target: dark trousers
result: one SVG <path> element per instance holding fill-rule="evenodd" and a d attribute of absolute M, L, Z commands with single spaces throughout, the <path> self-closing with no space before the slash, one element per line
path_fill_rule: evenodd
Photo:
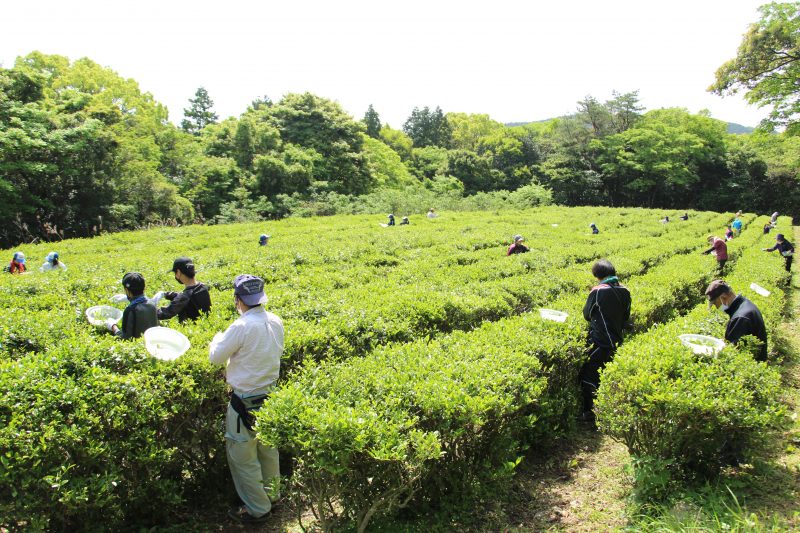
<path fill-rule="evenodd" d="M 717 263 L 717 273 L 721 276 L 724 272 L 725 265 L 727 261 L 728 260 L 719 260 Z"/>
<path fill-rule="evenodd" d="M 602 347 L 592 345 L 588 350 L 588 361 L 585 362 L 579 372 L 579 377 L 583 399 L 583 412 L 590 411 L 593 409 L 593 402 L 600 384 L 600 379 L 599 372 L 606 364 L 612 360 L 614 352 L 612 348 Z"/>
<path fill-rule="evenodd" d="M 786 257 L 785 258 L 785 268 L 787 272 L 790 272 L 793 259 L 793 256 L 788 256 Z"/>

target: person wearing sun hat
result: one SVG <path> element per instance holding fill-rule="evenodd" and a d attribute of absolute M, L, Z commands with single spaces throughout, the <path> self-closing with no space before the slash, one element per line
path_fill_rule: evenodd
<path fill-rule="evenodd" d="M 9 265 L 6 269 L 6 271 L 12 274 L 19 273 L 26 273 L 26 262 L 25 257 L 23 252 L 15 252 Z"/>
<path fill-rule="evenodd" d="M 725 340 L 735 345 L 744 335 L 751 335 L 760 340 L 762 344 L 755 358 L 758 361 L 767 361 L 767 333 L 764 321 L 760 311 L 754 303 L 741 295 L 737 295 L 729 285 L 724 280 L 715 280 L 710 283 L 705 292 L 709 305 L 721 309 L 731 317 L 726 325 Z"/>
<path fill-rule="evenodd" d="M 792 244 L 784 238 L 784 235 L 780 233 L 776 235 L 776 243 L 773 247 L 761 249 L 764 251 L 771 252 L 777 250 L 779 250 L 781 254 L 785 259 L 785 268 L 787 272 L 790 272 L 793 259 L 794 248 Z"/>
<path fill-rule="evenodd" d="M 702 252 L 704 254 L 709 254 L 713 251 L 717 262 L 717 270 L 718 274 L 722 274 L 726 263 L 728 259 L 727 248 L 725 241 L 720 238 L 713 235 L 708 235 L 707 240 L 711 246 L 710 248 Z"/>
<path fill-rule="evenodd" d="M 513 243 L 509 247 L 507 251 L 507 256 L 523 253 L 529 252 L 529 248 L 523 244 L 524 238 L 520 235 L 514 235 L 512 239 L 513 239 Z"/>
<path fill-rule="evenodd" d="M 209 360 L 215 364 L 226 365 L 226 380 L 232 389 L 226 415 L 225 432 L 227 459 L 236 490 L 244 505 L 230 511 L 228 516 L 242 523 L 258 523 L 266 520 L 274 503 L 281 497 L 277 489 L 280 473 L 278 450 L 264 446 L 258 441 L 253 426 L 255 419 L 253 412 L 259 409 L 274 387 L 279 376 L 281 356 L 284 348 L 284 325 L 279 317 L 262 307 L 267 301 L 262 278 L 245 274 L 234 278 L 234 303 L 239 316 L 226 330 L 215 335 L 209 347 Z"/>
<path fill-rule="evenodd" d="M 59 260 L 59 256 L 58 252 L 50 252 L 46 257 L 45 261 L 39 269 L 41 273 L 60 269 L 65 271 L 67 268 L 65 264 Z"/>
<path fill-rule="evenodd" d="M 164 292 L 164 298 L 170 301 L 169 305 L 158 309 L 158 319 L 163 320 L 177 316 L 180 323 L 188 319 L 195 320 L 210 311 L 211 301 L 208 289 L 204 284 L 195 280 L 195 265 L 189 257 L 180 257 L 174 260 L 171 271 L 174 275 L 177 282 L 184 285 L 184 290 L 180 292 Z"/>

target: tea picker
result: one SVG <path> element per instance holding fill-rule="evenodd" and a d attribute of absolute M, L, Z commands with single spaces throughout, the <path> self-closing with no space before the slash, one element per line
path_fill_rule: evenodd
<path fill-rule="evenodd" d="M 790 242 L 785 239 L 783 234 L 776 234 L 776 243 L 773 247 L 761 249 L 764 251 L 769 252 L 779 250 L 781 254 L 785 259 L 785 268 L 787 272 L 791 272 L 791 267 L 793 260 L 794 247 Z"/>
<path fill-rule="evenodd" d="M 26 261 L 24 253 L 19 251 L 14 253 L 11 261 L 9 265 L 5 267 L 5 271 L 13 274 L 17 273 L 19 274 L 26 273 Z"/>
<path fill-rule="evenodd" d="M 46 272 L 60 269 L 60 270 L 64 271 L 68 269 L 65 264 L 59 260 L 59 256 L 58 252 L 50 252 L 46 257 L 46 259 L 42 266 L 39 268 L 40 272 Z"/>
<path fill-rule="evenodd" d="M 529 252 L 529 248 L 523 244 L 524 238 L 520 235 L 514 235 L 512 238 L 513 242 L 509 247 L 507 251 L 507 256 L 523 253 Z"/>
<path fill-rule="evenodd" d="M 593 408 L 594 397 L 600 384 L 599 371 L 612 361 L 615 352 L 623 339 L 623 328 L 630 318 L 631 308 L 631 296 L 629 290 L 619 283 L 614 266 L 607 259 L 600 259 L 592 267 L 592 274 L 599 283 L 591 289 L 583 309 L 583 316 L 589 323 L 587 359 L 581 368 L 578 376 L 582 391 L 582 419 L 593 426 L 595 419 Z"/>
<path fill-rule="evenodd" d="M 261 234 L 259 238 L 259 246 L 265 246 L 267 245 L 270 238 L 270 235 L 265 234 Z"/>
<path fill-rule="evenodd" d="M 726 325 L 725 340 L 735 344 L 745 335 L 753 335 L 763 343 L 755 357 L 756 361 L 767 361 L 767 331 L 760 311 L 754 303 L 741 295 L 737 295 L 725 281 L 715 280 L 710 283 L 705 292 L 709 305 L 721 309 L 731 317 Z"/>
<path fill-rule="evenodd" d="M 174 273 L 175 281 L 184 285 L 184 289 L 181 293 L 171 291 L 163 293 L 163 297 L 171 302 L 168 306 L 158 308 L 157 315 L 159 320 L 165 320 L 177 316 L 180 323 L 186 320 L 195 320 L 203 314 L 208 313 L 211 307 L 211 301 L 208 289 L 204 284 L 196 281 L 195 265 L 189 257 L 180 257 L 174 260 L 172 268 L 169 272 Z"/>
<path fill-rule="evenodd" d="M 589 226 L 592 231 L 592 234 L 599 234 L 599 229 L 596 225 L 595 223 L 590 223 L 590 225 Z"/>
<path fill-rule="evenodd" d="M 139 338 L 149 328 L 159 325 L 155 306 L 147 299 L 144 293 L 145 287 L 144 277 L 138 272 L 125 273 L 122 279 L 122 283 L 129 303 L 123 312 L 121 328 L 116 325 L 116 320 L 112 318 L 106 321 L 105 326 L 111 333 L 122 339 Z"/>

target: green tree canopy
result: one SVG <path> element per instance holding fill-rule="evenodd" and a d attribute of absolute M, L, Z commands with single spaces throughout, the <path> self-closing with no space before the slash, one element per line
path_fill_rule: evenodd
<path fill-rule="evenodd" d="M 715 82 L 709 87 L 709 91 L 721 95 L 734 94 L 744 89 L 747 101 L 760 107 L 771 106 L 772 110 L 763 125 L 770 129 L 779 126 L 786 126 L 788 132 L 795 134 L 799 132 L 798 115 L 800 111 L 800 18 L 800 2 L 772 3 L 760 7 L 761 19 L 751 25 L 743 37 L 735 58 L 725 63 L 717 70 Z"/>
<path fill-rule="evenodd" d="M 412 111 L 411 115 L 403 125 L 403 130 L 412 140 L 414 147 L 436 146 L 446 148 L 450 147 L 452 129 L 446 117 L 438 105 L 433 112 L 427 106 L 421 109 L 415 107 Z"/>

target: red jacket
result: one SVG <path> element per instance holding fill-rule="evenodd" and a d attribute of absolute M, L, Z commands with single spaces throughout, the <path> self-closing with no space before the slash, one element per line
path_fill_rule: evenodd
<path fill-rule="evenodd" d="M 10 273 L 22 273 L 26 271 L 26 269 L 25 264 L 12 260 L 10 264 Z"/>

